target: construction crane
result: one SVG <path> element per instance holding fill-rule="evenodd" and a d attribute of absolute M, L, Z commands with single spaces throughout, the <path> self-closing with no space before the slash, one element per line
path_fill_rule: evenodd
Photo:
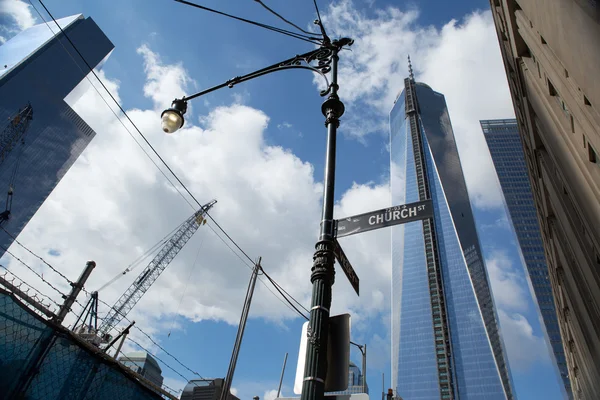
<path fill-rule="evenodd" d="M 109 331 L 119 323 L 130 311 L 170 263 L 189 240 L 201 225 L 206 223 L 205 214 L 216 204 L 217 200 L 213 200 L 203 206 L 182 224 L 179 227 L 166 242 L 154 258 L 117 301 L 109 311 L 98 331 L 103 341 L 110 341 Z"/>
<path fill-rule="evenodd" d="M 9 118 L 9 121 L 0 134 L 0 166 L 2 165 L 14 147 L 20 143 L 21 147 L 16 159 L 14 163 L 14 167 L 9 179 L 9 184 L 5 206 L 5 210 L 0 213 L 0 224 L 5 223 L 10 217 L 12 206 L 12 200 L 14 188 L 14 184 L 17 174 L 20 161 L 24 146 L 24 137 L 30 124 L 30 122 L 33 118 L 33 109 L 30 103 L 24 108 L 19 110 L 13 117 Z"/>

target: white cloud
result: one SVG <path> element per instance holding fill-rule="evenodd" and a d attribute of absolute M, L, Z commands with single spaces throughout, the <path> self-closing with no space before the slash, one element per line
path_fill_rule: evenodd
<path fill-rule="evenodd" d="M 499 252 L 494 252 L 490 257 L 486 259 L 486 264 L 491 284 L 496 306 L 504 310 L 519 312 L 525 312 L 528 308 L 528 294 L 526 290 L 526 283 L 513 267 L 511 259 L 505 253 Z"/>
<path fill-rule="evenodd" d="M 147 82 L 144 86 L 144 94 L 153 100 L 156 108 L 163 110 L 176 98 L 180 98 L 185 94 L 185 89 L 188 84 L 193 82 L 181 64 L 170 65 L 166 66 L 162 64 L 159 55 L 151 51 L 147 45 L 143 45 L 136 52 L 144 57 L 144 69 L 147 76 Z"/>
<path fill-rule="evenodd" d="M 284 121 L 280 124 L 277 125 L 277 128 L 281 130 L 281 129 L 288 128 L 286 129 L 292 128 L 292 124 L 289 123 Z"/>
<path fill-rule="evenodd" d="M 0 14 L 4 14 L 10 17 L 16 25 L 16 29 L 13 33 L 29 28 L 35 24 L 35 17 L 33 16 L 31 6 L 24 1 L 20 0 L 4 0 L 0 2 Z M 5 26 L 4 29 L 8 29 Z"/>
<path fill-rule="evenodd" d="M 348 107 L 341 130 L 346 133 L 364 139 L 365 135 L 375 132 L 388 134 L 387 116 L 395 99 L 403 88 L 403 79 L 408 76 L 407 55 L 411 55 L 417 79 L 426 82 L 435 90 L 445 94 L 472 201 L 480 207 L 498 207 L 502 206 L 500 193 L 496 184 L 493 168 L 479 124 L 479 119 L 507 118 L 514 116 L 492 18 L 490 12 L 474 12 L 461 21 L 452 20 L 440 29 L 430 26 L 420 26 L 418 20 L 419 12 L 414 9 L 403 10 L 391 6 L 384 9 L 360 11 L 351 0 L 343 0 L 330 5 L 324 14 L 325 23 L 335 34 L 356 39 L 351 51 L 343 51 L 340 56 L 340 95 Z"/>
<path fill-rule="evenodd" d="M 502 330 L 502 334 L 504 341 L 511 368 L 516 372 L 525 372 L 531 369 L 537 363 L 550 363 L 548 349 L 544 339 L 534 335 L 532 327 L 524 316 L 518 313 L 510 313 L 500 310 L 499 315 Z"/>
<path fill-rule="evenodd" d="M 275 400 L 277 397 L 277 390 L 273 389 L 271 390 L 265 391 L 263 398 L 265 400 Z"/>
<path fill-rule="evenodd" d="M 230 393 L 235 396 L 237 396 L 238 392 L 239 391 L 235 388 L 233 386 L 230 390 Z"/>

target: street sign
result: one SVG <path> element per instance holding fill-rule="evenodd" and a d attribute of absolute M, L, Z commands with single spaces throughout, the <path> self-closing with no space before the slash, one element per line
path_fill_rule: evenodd
<path fill-rule="evenodd" d="M 334 254 L 346 276 L 357 294 L 359 296 L 359 279 L 337 240 L 334 238 Z"/>
<path fill-rule="evenodd" d="M 349 313 L 329 317 L 329 332 L 327 344 L 327 369 L 325 383 L 325 391 L 330 392 L 343 391 L 347 389 L 349 383 L 350 345 L 351 318 Z M 294 394 L 301 394 L 304 378 L 305 363 L 307 344 L 307 340 L 310 340 L 308 326 L 310 322 L 305 322 L 302 327 L 302 331 L 294 387 Z"/>
<path fill-rule="evenodd" d="M 433 206 L 431 200 L 426 200 L 413 203 L 386 208 L 342 219 L 336 220 L 335 227 L 335 237 L 337 238 L 381 228 L 429 218 L 433 216 Z"/>

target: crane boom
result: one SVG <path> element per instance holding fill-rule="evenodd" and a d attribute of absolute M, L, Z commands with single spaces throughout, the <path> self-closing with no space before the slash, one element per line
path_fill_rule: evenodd
<path fill-rule="evenodd" d="M 203 206 L 182 224 L 176 232 L 169 239 L 154 258 L 117 301 L 109 311 L 99 330 L 102 335 L 107 335 L 111 328 L 117 325 L 130 311 L 175 257 L 202 224 L 206 222 L 204 218 L 206 213 L 217 201 L 213 200 Z"/>

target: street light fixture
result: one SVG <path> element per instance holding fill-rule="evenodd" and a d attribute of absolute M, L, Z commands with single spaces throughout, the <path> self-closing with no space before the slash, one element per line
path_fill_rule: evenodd
<path fill-rule="evenodd" d="M 321 107 L 327 129 L 327 138 L 323 193 L 323 204 L 319 238 L 316 244 L 311 271 L 312 295 L 304 376 L 301 400 L 320 400 L 324 398 L 324 390 L 327 366 L 327 343 L 332 290 L 335 275 L 334 266 L 334 221 L 333 217 L 334 199 L 336 144 L 336 136 L 339 120 L 345 109 L 337 94 L 338 54 L 341 49 L 354 43 L 349 37 L 332 41 L 325 35 L 319 48 L 250 73 L 246 75 L 233 78 L 221 84 L 189 96 L 174 100 L 171 107 L 162 113 L 162 128 L 167 133 L 173 133 L 183 126 L 188 101 L 227 86 L 231 88 L 240 83 L 277 71 L 293 69 L 305 69 L 321 75 L 327 83 L 327 88 L 319 94 L 328 97 Z M 326 75 L 331 72 L 331 84 Z"/>
<path fill-rule="evenodd" d="M 162 112 L 161 116 L 162 122 L 162 128 L 165 133 L 173 133 L 182 127 L 184 123 L 184 115 L 187 110 L 187 102 L 182 100 L 177 100 L 177 99 L 172 102 L 172 107 Z"/>
<path fill-rule="evenodd" d="M 360 345 L 352 341 L 350 343 L 355 346 L 359 349 L 362 355 L 362 372 L 363 376 L 362 387 L 363 393 L 367 393 L 366 390 L 366 364 L 367 348 L 367 344 L 365 343 L 364 345 Z"/>

